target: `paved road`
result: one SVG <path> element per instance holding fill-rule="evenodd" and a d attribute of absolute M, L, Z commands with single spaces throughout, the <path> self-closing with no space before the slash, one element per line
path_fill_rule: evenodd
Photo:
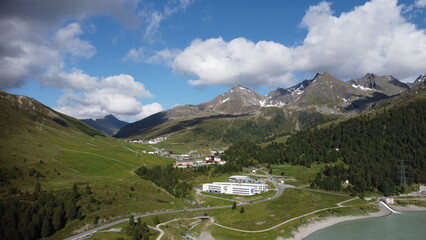
<path fill-rule="evenodd" d="M 151 216 L 171 213 L 188 212 L 201 211 L 218 209 L 229 208 L 233 205 L 227 205 L 225 206 L 220 206 L 204 208 L 193 208 L 187 209 L 171 210 L 142 214 L 135 216 L 135 219 L 140 218 Z M 65 239 L 66 240 L 78 240 L 84 239 L 92 235 L 98 231 L 105 229 L 124 222 L 129 221 L 129 218 L 125 218 L 123 219 L 117 220 L 113 222 L 100 226 Z M 244 203 L 236 204 L 239 206 L 254 204 L 269 201 L 275 199 L 281 196 L 285 188 L 294 187 L 290 185 L 286 185 L 277 183 L 271 175 L 265 171 L 264 171 L 267 176 L 269 181 L 275 186 L 277 192 L 274 196 L 267 199 L 257 201 L 250 203 Z M 155 229 L 153 226 L 149 228 Z"/>

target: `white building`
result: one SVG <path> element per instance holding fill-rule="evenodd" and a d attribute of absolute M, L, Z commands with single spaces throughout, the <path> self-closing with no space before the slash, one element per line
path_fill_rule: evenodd
<path fill-rule="evenodd" d="M 421 185 L 420 188 L 419 193 L 423 195 L 426 195 L 426 186 Z"/>
<path fill-rule="evenodd" d="M 218 182 L 213 182 L 215 183 L 211 183 L 203 184 L 203 191 L 208 192 L 227 194 L 240 195 L 252 195 L 257 194 L 268 191 L 268 185 L 266 184 L 260 184 L 240 183 Z"/>

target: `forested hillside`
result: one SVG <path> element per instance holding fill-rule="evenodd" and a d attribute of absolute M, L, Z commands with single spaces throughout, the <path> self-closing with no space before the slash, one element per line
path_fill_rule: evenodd
<path fill-rule="evenodd" d="M 257 163 L 268 163 L 272 164 L 285 163 L 304 165 L 308 167 L 314 162 L 329 163 L 335 167 L 328 167 L 320 172 L 312 183 L 312 187 L 318 187 L 330 190 L 342 190 L 342 182 L 348 179 L 350 183 L 346 190 L 355 193 L 369 192 L 378 190 L 388 195 L 402 190 L 400 184 L 401 163 L 404 163 L 408 184 L 417 183 L 426 183 L 426 100 L 424 97 L 389 109 L 384 108 L 375 112 L 366 114 L 321 128 L 317 127 L 304 131 L 300 131 L 289 137 L 286 143 L 273 143 L 263 148 L 249 142 L 238 143 L 229 148 L 226 153 L 228 161 L 234 161 L 243 166 L 248 166 Z"/>

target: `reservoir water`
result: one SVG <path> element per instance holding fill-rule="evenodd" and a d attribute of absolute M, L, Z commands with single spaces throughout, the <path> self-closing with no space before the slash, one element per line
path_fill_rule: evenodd
<path fill-rule="evenodd" d="M 325 229 L 320 230 L 303 239 L 306 240 L 330 240 L 334 239 L 355 240 L 364 240 L 368 239 L 379 240 L 383 239 L 390 240 L 426 240 L 426 212 L 405 212 L 403 213 L 394 213 L 385 217 L 373 218 L 357 220 L 340 223 Z"/>

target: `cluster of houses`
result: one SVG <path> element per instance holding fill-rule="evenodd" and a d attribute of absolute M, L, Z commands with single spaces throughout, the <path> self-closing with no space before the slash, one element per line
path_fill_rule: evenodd
<path fill-rule="evenodd" d="M 227 182 L 216 182 L 203 184 L 202 191 L 214 193 L 226 194 L 239 195 L 248 196 L 258 194 L 265 192 L 269 190 L 269 186 L 266 184 L 257 183 L 253 183 L 254 181 L 247 176 L 230 176 Z"/>
<path fill-rule="evenodd" d="M 222 159 L 220 156 L 216 155 L 212 155 L 210 156 L 205 156 L 204 161 L 203 159 L 199 159 L 193 160 L 190 158 L 189 157 L 180 159 L 176 159 L 176 164 L 174 165 L 178 168 L 184 168 L 191 167 L 202 166 L 212 164 L 217 164 L 222 165 L 226 164 L 226 161 L 222 160 Z"/>
<path fill-rule="evenodd" d="M 159 138 L 154 138 L 147 141 L 140 139 L 125 139 L 125 141 L 132 142 L 132 143 L 145 144 L 156 144 L 160 142 L 164 141 L 168 139 L 167 137 L 157 137 Z"/>

